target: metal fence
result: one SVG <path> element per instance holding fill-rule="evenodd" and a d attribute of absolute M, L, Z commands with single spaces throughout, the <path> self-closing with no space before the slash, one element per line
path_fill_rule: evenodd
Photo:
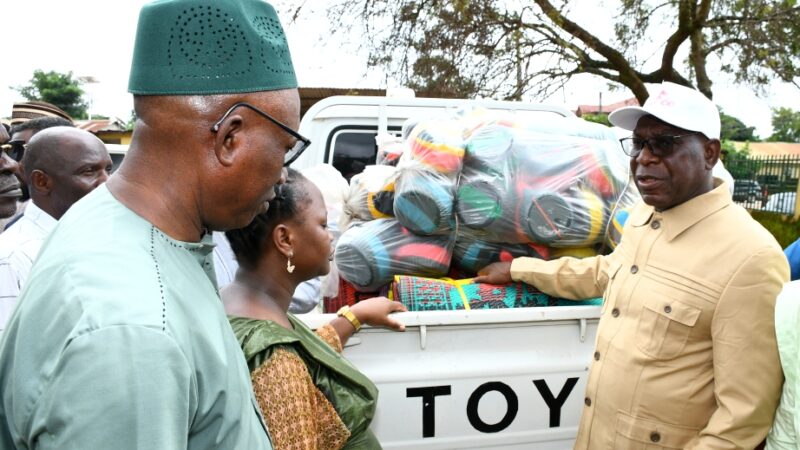
<path fill-rule="evenodd" d="M 725 159 L 724 164 L 735 180 L 733 197 L 734 201 L 749 209 L 766 211 L 781 214 L 794 215 L 797 196 L 798 180 L 800 176 L 800 155 L 772 156 L 747 156 L 733 155 Z"/>

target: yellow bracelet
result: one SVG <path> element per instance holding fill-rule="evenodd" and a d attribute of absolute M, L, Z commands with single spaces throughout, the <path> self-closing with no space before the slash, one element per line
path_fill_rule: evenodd
<path fill-rule="evenodd" d="M 350 322 L 354 328 L 357 333 L 362 326 L 360 322 L 353 312 L 350 310 L 349 306 L 345 305 L 337 311 L 337 316 L 346 318 Z"/>

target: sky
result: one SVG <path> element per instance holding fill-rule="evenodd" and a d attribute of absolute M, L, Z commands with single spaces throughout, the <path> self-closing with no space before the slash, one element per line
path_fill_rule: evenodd
<path fill-rule="evenodd" d="M 0 15 L 3 19 L 3 34 L 12 47 L 5 52 L 6 59 L 0 68 L 0 116 L 8 117 L 14 102 L 24 100 L 11 87 L 26 85 L 35 69 L 71 72 L 77 77 L 90 77 L 98 82 L 83 85 L 91 104 L 89 113 L 116 116 L 126 120 L 131 116 L 132 98 L 127 92 L 127 81 L 139 8 L 148 0 L 21 0 L 0 3 Z M 401 87 L 396 81 L 377 70 L 366 68 L 366 58 L 358 53 L 353 40 L 359 38 L 346 33 L 328 34 L 329 23 L 321 0 L 274 0 L 285 28 L 300 87 L 387 88 Z M 800 104 L 800 89 L 784 83 L 774 83 L 766 94 L 760 96 L 748 88 L 736 85 L 722 77 L 716 77 L 714 87 L 715 101 L 725 112 L 738 118 L 749 126 L 755 126 L 758 135 L 765 137 L 771 134 L 770 108 L 782 106 L 797 109 Z M 566 88 L 547 99 L 545 103 L 564 105 L 573 110 L 580 104 L 596 104 L 601 93 L 604 105 L 632 97 L 628 91 L 609 92 L 606 81 L 588 76 L 581 76 L 570 82 Z M 292 23 L 290 13 L 298 3 L 305 3 L 306 17 Z M 594 0 L 580 0 L 582 14 L 596 14 L 586 9 L 598 5 Z M 598 26 L 608 22 L 592 20 Z"/>

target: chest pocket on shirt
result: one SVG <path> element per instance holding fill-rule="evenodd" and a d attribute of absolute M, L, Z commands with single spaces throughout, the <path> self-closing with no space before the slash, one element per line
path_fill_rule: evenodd
<path fill-rule="evenodd" d="M 701 313 L 701 309 L 680 302 L 657 292 L 651 292 L 643 304 L 638 321 L 636 333 L 636 344 L 639 350 L 651 357 L 658 359 L 670 359 L 678 355 L 685 347 L 687 340 Z"/>

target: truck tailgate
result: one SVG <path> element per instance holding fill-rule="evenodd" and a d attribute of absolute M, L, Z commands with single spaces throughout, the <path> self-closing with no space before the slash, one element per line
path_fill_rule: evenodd
<path fill-rule="evenodd" d="M 519 309 L 401 313 L 397 316 L 408 327 L 404 333 L 366 327 L 349 341 L 344 355 L 377 385 L 380 391 L 378 405 L 372 428 L 385 449 L 507 448 L 572 449 L 583 405 L 583 396 L 600 310 L 600 306 L 563 306 Z M 302 318 L 313 327 L 330 321 L 333 315 L 307 315 Z"/>

